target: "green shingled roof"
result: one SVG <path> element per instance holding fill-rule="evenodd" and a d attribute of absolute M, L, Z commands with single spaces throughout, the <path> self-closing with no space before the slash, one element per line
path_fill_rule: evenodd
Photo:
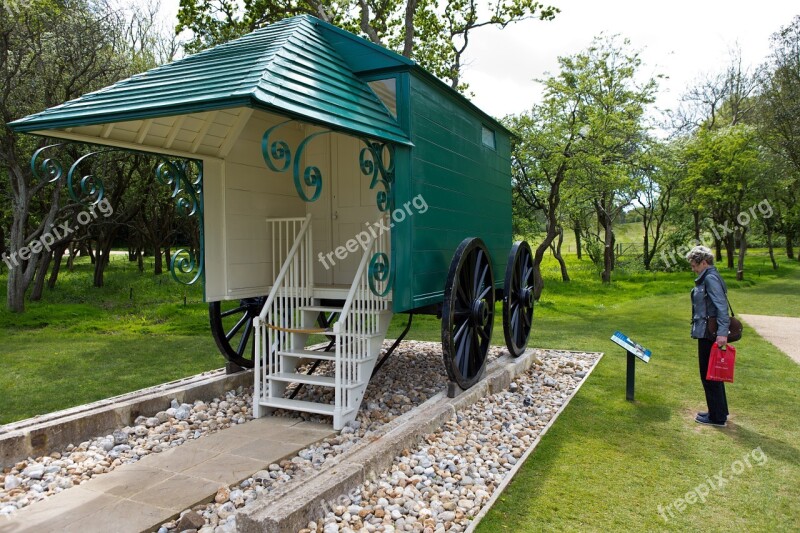
<path fill-rule="evenodd" d="M 14 131 L 29 132 L 194 113 L 217 109 L 250 106 L 381 139 L 408 144 L 410 140 L 367 84 L 358 78 L 337 49 L 343 47 L 325 36 L 342 35 L 342 31 L 330 32 L 333 27 L 311 16 L 299 16 L 280 21 L 233 41 L 153 69 L 63 104 L 9 123 Z M 385 66 L 413 63 L 398 55 L 384 50 L 380 55 L 364 40 L 365 53 Z M 347 43 L 350 49 L 358 40 Z"/>

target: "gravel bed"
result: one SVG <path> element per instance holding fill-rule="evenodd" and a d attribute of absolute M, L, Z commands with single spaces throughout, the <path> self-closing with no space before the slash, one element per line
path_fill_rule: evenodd
<path fill-rule="evenodd" d="M 243 424 L 252 419 L 252 388 L 239 388 L 209 402 L 197 401 L 192 404 L 180 404 L 174 399 L 170 408 L 151 417 L 138 417 L 132 425 L 78 444 L 72 444 L 52 455 L 26 459 L 5 470 L 0 475 L 0 516 L 11 515 L 20 509 L 115 469 L 119 465 L 138 461 L 142 457 L 168 449 L 237 424 Z M 286 482 L 299 470 L 320 467 L 326 459 L 347 450 L 366 435 L 418 405 L 445 388 L 447 380 L 442 361 L 440 344 L 405 340 L 399 347 L 368 386 L 358 418 L 337 436 L 327 440 L 313 450 L 302 450 L 300 455 L 279 465 L 272 465 L 271 476 L 259 478 L 255 477 L 238 489 L 244 490 L 241 501 L 235 487 L 231 487 L 232 497 L 227 500 L 240 506 L 256 497 L 259 486 L 263 490 L 278 482 Z M 305 386 L 295 398 L 313 401 L 332 401 L 332 391 Z M 330 417 L 278 410 L 276 415 L 330 423 Z M 503 353 L 504 349 L 492 347 L 488 357 L 494 358 Z M 315 374 L 330 372 L 332 368 L 320 365 Z M 391 341 L 385 341 L 384 350 L 391 346 Z M 207 524 L 220 521 L 209 518 Z M 177 524 L 166 524 L 173 529 Z"/>
<path fill-rule="evenodd" d="M 507 390 L 486 397 L 460 412 L 435 433 L 426 436 L 424 443 L 415 449 L 395 458 L 395 464 L 377 479 L 364 483 L 361 488 L 339 498 L 323 520 L 309 523 L 300 533 L 320 532 L 324 533 L 366 531 L 410 531 L 427 533 L 458 532 L 465 530 L 472 519 L 488 501 L 498 486 L 573 392 L 598 358 L 598 354 L 540 351 L 531 369 L 516 379 Z"/>
<path fill-rule="evenodd" d="M 231 533 L 235 531 L 235 512 L 263 494 L 267 494 L 283 483 L 289 481 L 299 473 L 319 469 L 329 459 L 350 449 L 364 437 L 368 437 L 382 426 L 421 404 L 446 388 L 447 378 L 443 363 L 440 342 L 403 341 L 369 384 L 356 420 L 350 423 L 338 434 L 328 438 L 316 445 L 299 451 L 297 455 L 256 473 L 239 485 L 221 489 L 212 503 L 199 505 L 183 511 L 178 520 L 165 523 L 156 531 L 163 533 L 196 529 L 201 533 Z M 333 402 L 331 389 L 305 386 L 294 399 Z M 305 420 L 330 422 L 330 418 L 314 414 L 275 410 L 277 416 L 299 416 Z M 491 347 L 487 358 L 492 360 L 506 353 L 506 348 Z M 314 373 L 330 374 L 333 369 L 321 363 Z M 385 341 L 383 349 L 388 349 L 393 342 Z"/>
<path fill-rule="evenodd" d="M 193 404 L 180 404 L 174 399 L 170 408 L 151 417 L 139 416 L 132 425 L 119 429 L 110 434 L 77 444 L 71 444 L 61 451 L 19 462 L 11 468 L 6 468 L 0 476 L 0 516 L 9 515 L 20 509 L 115 469 L 118 465 L 135 462 L 152 453 L 158 453 L 233 425 L 244 423 L 252 419 L 252 389 L 240 389 L 228 392 L 225 397 L 214 399 L 207 403 L 198 400 Z"/>
<path fill-rule="evenodd" d="M 517 390 L 481 400 L 474 408 L 450 422 L 442 432 L 428 438 L 428 444 L 408 457 L 397 458 L 397 465 L 379 479 L 363 486 L 361 494 L 344 497 L 320 524 L 309 524 L 307 531 L 359 530 L 374 531 L 411 530 L 459 530 L 490 496 L 503 474 L 509 470 L 592 364 L 597 355 L 542 351 L 534 370 L 516 381 Z M 387 423 L 419 405 L 446 387 L 447 379 L 438 342 L 404 341 L 368 386 L 358 417 L 338 434 L 300 452 L 294 457 L 271 465 L 235 486 L 219 488 L 213 502 L 182 511 L 178 519 L 161 525 L 159 533 L 194 530 L 204 533 L 234 533 L 236 511 L 303 472 L 320 469 L 327 459 L 343 453 Z M 44 457 L 28 458 L 0 475 L 0 516 L 12 514 L 19 509 L 140 458 L 252 419 L 252 388 L 240 388 L 212 401 L 181 404 L 173 400 L 171 408 L 152 417 L 139 417 L 132 425 Z M 332 390 L 305 386 L 296 399 L 332 402 Z M 330 417 L 277 410 L 276 415 L 330 423 Z M 483 450 L 489 448 L 504 452 L 487 464 Z M 506 353 L 504 348 L 491 347 L 489 360 Z M 465 468 L 475 483 L 461 488 Z M 315 374 L 331 373 L 332 368 L 321 363 Z M 437 454 L 440 444 L 450 446 L 441 460 Z M 478 441 L 478 452 L 464 453 L 465 448 Z M 458 506 L 471 496 L 473 504 L 468 510 Z M 480 467 L 467 467 L 467 461 L 478 457 Z M 455 468 L 449 477 L 439 464 L 444 460 L 444 469 Z M 519 400 L 496 399 L 503 394 Z M 514 437 L 500 448 L 509 434 Z M 478 405 L 480 413 L 473 416 L 472 412 Z M 489 437 L 485 431 L 498 432 Z M 410 494 L 419 485 L 418 494 Z"/>

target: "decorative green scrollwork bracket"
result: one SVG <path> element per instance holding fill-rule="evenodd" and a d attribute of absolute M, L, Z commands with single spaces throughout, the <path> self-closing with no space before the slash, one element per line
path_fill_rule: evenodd
<path fill-rule="evenodd" d="M 100 178 L 91 174 L 83 175 L 76 184 L 75 177 L 82 162 L 91 157 L 104 153 L 123 150 L 115 149 L 110 149 L 89 153 L 77 159 L 70 167 L 67 173 L 67 192 L 74 201 L 84 205 L 96 205 L 101 202 L 105 194 L 104 184 Z M 40 159 L 46 151 L 62 146 L 66 143 L 61 143 L 45 146 L 35 151 L 31 158 L 30 166 L 35 177 L 40 180 L 45 180 L 51 183 L 59 181 L 63 176 L 63 166 L 58 160 L 51 158 Z"/>
<path fill-rule="evenodd" d="M 317 200 L 322 192 L 323 180 L 322 173 L 318 167 L 311 165 L 302 168 L 302 180 L 301 176 L 301 163 L 302 155 L 310 142 L 315 138 L 319 136 L 332 133 L 330 130 L 315 132 L 301 141 L 293 157 L 288 143 L 282 140 L 269 141 L 272 134 L 279 128 L 292 121 L 285 121 L 266 130 L 262 138 L 262 155 L 269 168 L 275 172 L 281 173 L 287 171 L 291 165 L 295 187 L 301 199 L 306 202 L 313 202 Z M 310 187 L 312 190 L 310 195 L 306 193 L 306 187 Z"/>
<path fill-rule="evenodd" d="M 160 157 L 161 161 L 156 170 L 156 177 L 162 184 L 172 188 L 171 197 L 176 200 L 176 209 L 180 215 L 189 218 L 196 217 L 199 231 L 199 250 L 194 250 L 183 248 L 176 251 L 170 259 L 170 271 L 174 280 L 185 285 L 192 285 L 204 276 L 204 236 L 202 180 L 203 176 L 202 162 L 189 160 L 173 161 Z M 180 279 L 179 274 L 191 276 L 189 280 Z M 194 180 L 191 176 L 193 163 L 196 167 Z"/>
<path fill-rule="evenodd" d="M 364 139 L 360 139 L 367 146 L 360 151 L 359 158 L 359 164 L 362 174 L 371 177 L 370 189 L 374 189 L 379 185 L 383 187 L 383 190 L 378 191 L 376 195 L 376 202 L 379 210 L 383 213 L 391 209 L 390 194 L 395 175 L 394 168 L 395 151 L 393 145 L 374 142 Z M 384 153 L 388 154 L 388 165 L 384 158 Z"/>
<path fill-rule="evenodd" d="M 320 131 L 311 134 L 302 140 L 294 153 L 286 141 L 273 139 L 275 132 L 292 121 L 288 120 L 267 129 L 262 137 L 262 155 L 265 162 L 272 171 L 282 173 L 291 169 L 296 190 L 300 198 L 306 202 L 314 202 L 321 196 L 323 185 L 322 171 L 316 165 L 301 165 L 302 156 L 311 141 L 320 136 L 335 133 L 331 130 Z M 377 192 L 376 200 L 379 210 L 385 213 L 390 207 L 390 197 L 391 185 L 394 180 L 394 145 L 384 144 L 361 138 L 357 138 L 366 146 L 359 153 L 359 167 L 364 175 L 371 177 L 370 189 L 374 189 L 379 185 L 384 189 Z"/>
<path fill-rule="evenodd" d="M 369 286 L 372 293 L 380 297 L 386 296 L 392 290 L 393 272 L 388 255 L 384 252 L 376 252 L 370 260 L 368 275 Z M 378 287 L 378 283 L 385 283 L 382 290 Z"/>
<path fill-rule="evenodd" d="M 192 285 L 204 276 L 204 238 L 202 182 L 202 162 L 189 160 L 173 161 L 163 156 L 156 155 L 161 162 L 156 169 L 156 176 L 159 182 L 172 188 L 171 197 L 176 200 L 176 209 L 181 216 L 190 217 L 197 217 L 199 233 L 199 250 L 179 249 L 170 260 L 170 270 L 173 278 L 181 284 Z M 80 175 L 79 169 L 89 158 L 114 152 L 133 153 L 143 153 L 136 151 L 113 148 L 91 152 L 76 159 L 66 174 L 66 188 L 71 198 L 80 204 L 89 206 L 99 204 L 105 196 L 105 188 L 102 180 L 94 174 Z M 31 158 L 31 170 L 37 179 L 53 183 L 58 181 L 64 176 L 63 165 L 55 158 L 45 157 L 45 152 L 72 143 L 60 143 L 45 146 L 35 151 Z M 192 276 L 189 280 L 180 279 L 179 274 Z M 196 165 L 196 169 L 192 172 L 192 164 Z"/>

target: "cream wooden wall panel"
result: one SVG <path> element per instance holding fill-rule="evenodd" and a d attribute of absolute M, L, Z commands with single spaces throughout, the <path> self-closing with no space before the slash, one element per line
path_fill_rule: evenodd
<path fill-rule="evenodd" d="M 247 293 L 248 296 L 260 296 L 268 294 L 269 278 L 271 275 L 272 265 L 267 263 L 259 263 L 255 264 L 234 264 L 230 265 L 228 293 L 237 297 L 243 297 L 243 291 L 247 289 L 253 289 L 252 292 Z"/>
<path fill-rule="evenodd" d="M 224 204 L 225 200 L 224 181 L 224 163 L 220 160 L 203 160 L 203 169 L 205 256 L 205 291 L 207 301 L 218 301 L 227 298 L 227 277 L 225 256 L 226 252 Z"/>
<path fill-rule="evenodd" d="M 244 239 L 228 239 L 227 253 L 231 255 L 231 264 L 265 263 L 271 261 L 272 257 L 271 243 L 271 239 L 257 239 L 248 238 Z"/>

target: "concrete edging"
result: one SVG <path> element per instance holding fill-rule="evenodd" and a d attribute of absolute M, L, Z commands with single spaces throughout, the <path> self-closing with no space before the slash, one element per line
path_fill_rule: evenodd
<path fill-rule="evenodd" d="M 443 392 L 432 397 L 417 408 L 393 420 L 368 439 L 364 439 L 350 450 L 326 463 L 321 470 L 306 472 L 264 498 L 237 512 L 237 532 L 249 533 L 296 531 L 305 527 L 309 522 L 323 517 L 327 509 L 335 505 L 338 497 L 359 487 L 369 478 L 373 478 L 391 466 L 404 449 L 416 446 L 426 434 L 433 433 L 460 410 L 473 404 L 483 397 L 506 389 L 515 377 L 525 372 L 532 366 L 537 351 L 530 349 L 517 359 L 505 355 L 490 363 L 485 378 L 468 390 L 451 399 Z M 544 429 L 549 427 L 569 402 L 566 402 Z M 537 438 L 531 449 L 539 442 Z M 580 384 L 588 377 L 588 372 Z"/>
<path fill-rule="evenodd" d="M 64 448 L 71 443 L 76 444 L 109 433 L 118 428 L 130 425 L 139 415 L 150 416 L 169 408 L 171 399 L 175 398 L 180 402 L 191 403 L 198 399 L 206 400 L 222 395 L 229 390 L 253 384 L 252 370 L 227 375 L 223 368 L 118 396 L 0 426 L 0 468 L 10 466 L 29 457 L 42 456 Z"/>

